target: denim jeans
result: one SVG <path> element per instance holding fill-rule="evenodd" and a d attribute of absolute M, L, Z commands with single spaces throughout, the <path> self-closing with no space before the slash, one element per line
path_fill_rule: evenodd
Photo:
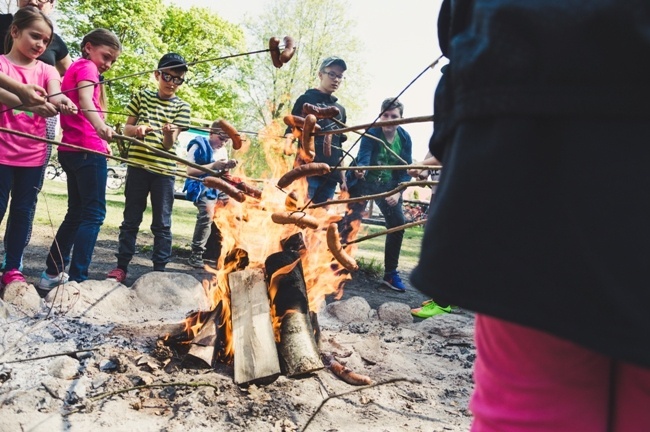
<path fill-rule="evenodd" d="M 79 152 L 59 152 L 58 159 L 67 176 L 68 206 L 66 215 L 58 230 L 49 252 L 46 262 L 47 268 L 46 272 L 50 275 L 56 275 L 61 272 L 69 265 L 68 273 L 72 281 L 81 282 L 88 279 L 88 272 L 97 238 L 106 214 L 106 196 L 107 162 L 106 157 L 94 154 Z"/>
<path fill-rule="evenodd" d="M 387 235 L 385 241 L 385 250 L 384 265 L 386 274 L 395 270 L 398 266 L 404 232 L 405 231 L 401 230 Z M 384 217 L 387 229 L 403 225 L 406 223 L 403 211 L 403 200 L 401 196 L 395 206 L 390 206 L 384 198 L 376 199 L 374 203 L 378 206 Z M 348 206 L 348 211 L 346 215 L 339 223 L 339 230 L 341 234 L 341 242 L 347 241 L 351 230 L 351 223 L 362 218 L 367 202 L 364 201 L 359 203 L 350 203 Z M 382 193 L 393 189 L 395 185 L 384 183 L 368 182 L 360 180 L 349 190 L 351 197 L 358 197 L 366 195 Z"/>
<path fill-rule="evenodd" d="M 208 199 L 204 191 L 194 203 L 198 210 L 193 237 L 191 247 L 193 254 L 203 254 L 206 249 L 206 244 L 210 236 L 211 228 L 215 208 L 217 201 L 216 199 Z"/>
<path fill-rule="evenodd" d="M 322 176 L 307 177 L 308 187 L 308 196 L 314 204 L 322 203 L 332 199 L 336 190 L 337 182 L 329 177 Z"/>
<path fill-rule="evenodd" d="M 174 177 L 150 172 L 143 169 L 129 166 L 127 170 L 125 189 L 125 201 L 123 215 L 123 221 L 120 227 L 118 253 L 116 254 L 118 266 L 126 268 L 134 255 L 137 236 L 147 204 L 147 199 L 150 195 L 152 210 L 152 217 L 151 230 L 154 236 L 152 259 L 154 270 L 164 270 L 167 263 L 171 261 L 172 247 L 171 219 L 174 197 Z"/>
<path fill-rule="evenodd" d="M 44 181 L 46 168 L 52 152 L 52 145 L 47 144 L 46 159 L 46 164 L 41 167 L 40 180 L 37 186 L 39 193 L 42 188 Z M 29 228 L 25 244 L 27 246 L 31 238 L 33 221 L 37 207 L 38 193 L 28 218 Z M 7 217 L 7 222 L 5 230 L 4 245 L 6 251 L 7 245 L 7 233 L 12 229 L 11 214 Z M 54 128 L 56 125 L 56 118 L 50 118 L 52 117 L 46 119 L 48 128 L 47 135 L 48 140 L 56 138 L 53 132 L 50 136 L 50 127 L 51 119 L 54 119 Z M 4 270 L 6 265 L 6 256 L 2 263 L 1 269 Z M 22 267 L 22 255 L 21 257 L 20 268 Z"/>
<path fill-rule="evenodd" d="M 9 216 L 12 221 L 10 230 L 8 229 L 5 234 L 5 270 L 20 269 L 22 257 L 31 228 L 33 217 L 30 217 L 38 194 L 41 175 L 44 167 L 17 167 L 5 165 L 0 165 L 0 223 L 4 218 L 7 208 L 9 208 Z M 9 198 L 11 194 L 11 203 L 9 206 Z"/>

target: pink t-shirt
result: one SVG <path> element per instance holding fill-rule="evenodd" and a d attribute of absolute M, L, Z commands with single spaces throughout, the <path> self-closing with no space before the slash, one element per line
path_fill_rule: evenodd
<path fill-rule="evenodd" d="M 62 142 L 71 144 L 93 150 L 108 153 L 107 148 L 107 143 L 100 138 L 92 125 L 80 109 L 77 114 L 73 115 L 60 116 L 60 121 L 63 132 Z M 64 91 L 78 87 L 81 81 L 99 82 L 99 72 L 97 66 L 91 61 L 83 58 L 75 61 L 66 72 L 62 84 L 62 91 Z M 95 109 L 101 111 L 100 98 L 100 86 L 93 86 L 93 92 L 92 101 Z M 74 90 L 65 93 L 77 107 L 81 108 L 79 101 L 79 90 Z M 80 151 L 64 146 L 59 146 L 59 152 L 72 151 Z M 104 120 L 104 113 L 98 112 L 97 114 Z"/>
<path fill-rule="evenodd" d="M 46 143 L 32 139 L 15 135 L 10 133 L 0 132 L 0 164 L 19 167 L 36 167 L 44 165 L 46 161 Z M 54 67 L 39 61 L 29 67 L 16 65 L 10 62 L 5 55 L 0 55 L 0 72 L 19 82 L 40 85 L 46 89 L 49 81 L 61 81 L 60 75 Z M 31 112 L 21 110 L 20 108 L 6 111 L 9 107 L 0 103 L 0 126 L 41 137 L 46 137 L 46 122 L 44 118 Z"/>

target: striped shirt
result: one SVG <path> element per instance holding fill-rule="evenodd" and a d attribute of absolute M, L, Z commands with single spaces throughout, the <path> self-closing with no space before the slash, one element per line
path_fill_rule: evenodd
<path fill-rule="evenodd" d="M 170 150 L 166 150 L 163 146 L 163 138 L 162 127 L 166 124 L 172 124 L 178 127 L 190 127 L 190 107 L 188 103 L 177 97 L 166 100 L 159 98 L 156 91 L 144 90 L 135 96 L 127 107 L 126 112 L 137 119 L 136 125 L 144 124 L 149 125 L 155 130 L 145 136 L 144 142 L 155 148 L 175 154 L 175 148 L 178 143 L 176 141 Z M 129 147 L 128 158 L 134 162 L 150 166 L 155 170 L 157 168 L 172 171 L 176 170 L 176 161 L 155 154 L 150 150 L 141 146 L 133 144 Z"/>

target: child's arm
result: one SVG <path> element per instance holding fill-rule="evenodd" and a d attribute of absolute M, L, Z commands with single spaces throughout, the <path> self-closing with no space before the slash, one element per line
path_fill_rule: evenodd
<path fill-rule="evenodd" d="M 93 102 L 94 87 L 87 84 L 93 84 L 92 82 L 83 80 L 78 83 L 79 103 L 81 109 L 82 107 L 84 118 L 85 116 L 94 128 L 100 138 L 107 141 L 111 140 L 114 133 L 114 131 L 111 127 L 107 125 L 96 111 L 96 108 Z"/>
<path fill-rule="evenodd" d="M 438 166 L 442 164 L 428 151 L 425 159 L 421 162 L 416 165 L 425 165 Z M 423 178 L 427 178 L 429 174 L 429 170 L 410 169 L 406 172 L 412 177 Z"/>
<path fill-rule="evenodd" d="M 47 94 L 44 88 L 33 84 L 23 84 L 11 78 L 4 74 L 0 73 L 0 87 L 5 89 L 17 96 L 23 105 L 30 106 L 42 104 L 46 102 L 44 96 Z"/>
<path fill-rule="evenodd" d="M 129 116 L 127 119 L 124 130 L 126 136 L 134 137 L 140 139 L 144 139 L 145 135 L 153 130 L 150 125 L 136 125 L 137 121 L 137 118 L 133 116 Z"/>
<path fill-rule="evenodd" d="M 23 105 L 18 97 L 14 94 L 4 89 L 0 88 L 0 104 L 2 104 L 9 108 L 13 107 L 17 107 L 16 109 L 27 112 L 32 112 L 42 117 L 51 117 L 56 116 L 58 112 L 55 105 L 47 101 L 41 104 L 30 106 Z"/>
<path fill-rule="evenodd" d="M 181 131 L 181 128 L 171 124 L 165 124 L 162 129 L 163 135 L 163 140 L 162 145 L 166 150 L 170 150 L 173 146 Z"/>
<path fill-rule="evenodd" d="M 49 98 L 51 103 L 57 106 L 61 114 L 65 115 L 77 113 L 77 108 L 74 104 L 68 97 L 63 94 L 60 94 L 61 90 L 61 82 L 58 80 L 49 80 L 47 83 L 47 89 L 49 93 L 54 95 Z"/>

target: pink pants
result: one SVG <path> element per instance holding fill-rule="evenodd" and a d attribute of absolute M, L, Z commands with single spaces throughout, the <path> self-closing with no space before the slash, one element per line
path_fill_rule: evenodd
<path fill-rule="evenodd" d="M 477 351 L 474 376 L 475 388 L 470 404 L 474 417 L 472 432 L 637 432 L 650 432 L 650 370 L 616 360 L 543 332 L 483 315 L 477 315 L 475 336 Z"/>

